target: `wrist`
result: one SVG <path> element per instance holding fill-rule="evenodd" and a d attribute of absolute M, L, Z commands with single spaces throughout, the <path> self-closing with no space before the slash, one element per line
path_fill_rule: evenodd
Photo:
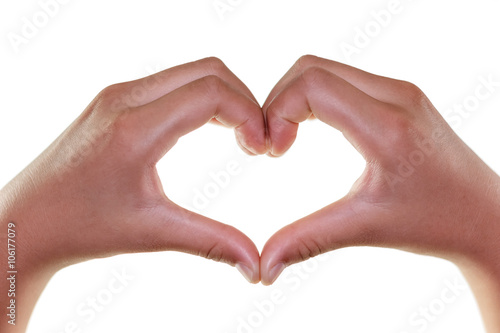
<path fill-rule="evenodd" d="M 480 270 L 491 276 L 495 275 L 500 282 L 500 247 L 499 243 L 500 237 L 500 178 L 495 173 L 480 190 L 481 194 L 469 210 L 468 217 L 463 223 L 468 224 L 468 235 L 462 238 L 468 240 L 463 242 L 467 245 L 462 254 L 453 260 L 462 270 Z"/>
<path fill-rule="evenodd" d="M 0 332 L 24 332 L 30 316 L 38 298 L 47 283 L 57 270 L 56 266 L 51 266 L 38 258 L 38 254 L 43 252 L 34 235 L 30 220 L 25 211 L 15 206 L 11 196 L 6 195 L 7 189 L 3 189 L 0 193 L 0 204 L 2 208 L 0 212 L 0 268 L 3 277 L 0 283 L 0 303 L 2 319 L 0 323 Z M 41 233 L 39 239 L 43 239 Z"/>
<path fill-rule="evenodd" d="M 500 247 L 499 243 L 500 237 L 500 182 L 497 176 L 490 182 L 491 186 L 484 191 L 485 195 L 484 205 L 480 205 L 477 209 L 481 209 L 481 218 L 475 228 L 480 230 L 475 240 L 475 246 L 471 247 L 465 255 L 458 258 L 454 261 L 460 269 L 470 285 L 480 309 L 487 332 L 497 332 L 500 328 L 500 318 L 497 313 L 500 309 Z"/>
<path fill-rule="evenodd" d="M 5 208 L 0 211 L 0 234 L 4 235 L 2 241 L 0 253 L 5 254 L 2 258 L 2 263 L 6 260 L 8 253 L 8 231 L 12 229 L 11 235 L 15 236 L 14 243 L 16 250 L 16 268 L 26 276 L 37 274 L 45 274 L 49 272 L 55 273 L 58 269 L 54 262 L 49 259 L 48 250 L 48 246 L 50 242 L 46 234 L 47 228 L 46 219 L 50 218 L 44 212 L 41 200 L 33 200 L 36 196 L 30 194 L 29 191 L 18 191 L 18 178 L 15 178 L 0 191 L 0 204 Z"/>

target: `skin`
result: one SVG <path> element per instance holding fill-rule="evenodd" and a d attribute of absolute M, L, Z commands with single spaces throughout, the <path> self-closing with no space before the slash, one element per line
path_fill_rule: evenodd
<path fill-rule="evenodd" d="M 210 58 L 173 68 L 144 79 L 120 84 L 104 89 L 73 124 L 39 157 L 0 192 L 0 227 L 6 231 L 8 222 L 15 221 L 17 238 L 18 299 L 17 326 L 6 326 L 6 320 L 0 321 L 0 331 L 24 332 L 34 304 L 50 277 L 61 268 L 89 259 L 133 252 L 173 250 L 186 252 L 235 265 L 251 283 L 272 284 L 285 267 L 322 253 L 343 247 L 362 245 L 390 247 L 444 258 L 453 261 L 461 268 L 476 294 L 489 332 L 500 332 L 500 251 L 496 245 L 500 232 L 500 178 L 481 161 L 454 133 L 421 91 L 411 83 L 376 76 L 342 64 L 311 56 L 303 56 L 274 88 L 262 109 L 250 92 L 218 59 Z M 246 153 L 280 156 L 292 145 L 300 122 L 314 117 L 341 131 L 366 160 L 366 169 L 346 197 L 278 231 L 266 244 L 261 255 L 251 240 L 234 228 L 182 209 L 165 196 L 155 166 L 180 137 L 210 121 L 234 128 L 238 142 Z M 6 265 L 6 233 L 0 232 L 0 260 Z M 9 286 L 2 280 L 0 293 L 5 294 Z M 2 298 L 0 306 L 5 309 L 7 304 Z"/>
<path fill-rule="evenodd" d="M 272 284 L 285 267 L 325 252 L 348 246 L 374 246 L 394 248 L 444 258 L 453 262 L 464 272 L 476 296 L 489 332 L 500 332 L 500 235 L 500 178 L 468 148 L 452 130 L 420 89 L 410 83 L 378 76 L 335 62 L 312 56 L 303 56 L 286 74 L 273 89 L 263 107 L 268 128 L 271 156 L 280 156 L 291 146 L 295 138 L 299 123 L 313 116 L 339 130 L 366 160 L 366 169 L 345 197 L 314 213 L 281 229 L 268 240 L 261 254 L 261 277 L 264 285 Z"/>
<path fill-rule="evenodd" d="M 246 86 L 218 59 L 210 58 L 166 70 L 151 77 L 108 87 L 101 92 L 74 123 L 43 153 L 0 192 L 1 211 L 0 258 L 3 267 L 7 267 L 7 224 L 12 220 L 16 225 L 17 269 L 19 273 L 16 285 L 17 318 L 15 327 L 6 324 L 7 280 L 1 279 L 1 309 L 0 332 L 24 332 L 34 305 L 44 287 L 53 274 L 62 268 L 88 259 L 107 257 L 122 253 L 169 250 L 186 252 L 236 266 L 252 284 L 259 281 L 259 252 L 251 240 L 235 228 L 182 209 L 166 197 L 156 171 L 156 163 L 169 151 L 179 138 L 213 119 L 235 130 L 237 140 L 243 149 L 252 154 L 266 154 L 265 126 L 261 108 Z"/>

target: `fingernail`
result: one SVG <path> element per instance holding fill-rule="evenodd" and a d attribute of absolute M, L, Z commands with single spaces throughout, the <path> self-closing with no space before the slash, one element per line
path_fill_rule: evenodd
<path fill-rule="evenodd" d="M 282 263 L 280 263 L 276 265 L 269 271 L 269 274 L 270 284 L 274 283 L 279 276 L 283 271 L 285 269 L 285 265 Z"/>
<path fill-rule="evenodd" d="M 250 151 L 252 154 L 256 155 L 260 155 L 257 150 L 253 147 L 246 147 L 246 149 Z"/>
<path fill-rule="evenodd" d="M 268 152 L 270 152 L 272 148 L 272 146 L 270 138 L 268 134 L 266 134 L 266 148 Z"/>
<path fill-rule="evenodd" d="M 253 271 L 247 266 L 243 264 L 239 263 L 238 262 L 235 266 L 239 272 L 243 275 L 248 282 L 253 283 Z"/>

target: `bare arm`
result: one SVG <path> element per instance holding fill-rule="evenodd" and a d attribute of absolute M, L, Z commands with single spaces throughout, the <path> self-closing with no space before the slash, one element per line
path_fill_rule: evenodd
<path fill-rule="evenodd" d="M 188 211 L 176 205 L 165 196 L 155 165 L 179 138 L 213 119 L 234 129 L 240 145 L 248 153 L 261 154 L 266 152 L 264 119 L 260 107 L 246 86 L 217 59 L 210 58 L 170 69 L 147 78 L 108 87 L 96 98 L 82 114 L 50 147 L 0 192 L 0 250 L 2 271 L 7 267 L 7 231 L 9 223 L 15 224 L 17 253 L 16 264 L 16 326 L 7 323 L 6 316 L 10 300 L 6 297 L 10 284 L 6 278 L 0 279 L 2 317 L 0 327 L 0 332 L 24 332 L 33 307 L 42 290 L 52 275 L 63 267 L 86 260 L 123 253 L 168 250 L 187 252 L 236 266 L 251 283 L 259 282 L 259 253 L 253 242 L 241 232 L 232 227 Z"/>
<path fill-rule="evenodd" d="M 378 76 L 335 62 L 311 56 L 302 57 L 274 88 L 264 106 L 271 144 L 270 153 L 275 156 L 283 154 L 293 143 L 299 123 L 313 115 L 320 120 L 341 131 L 366 160 L 365 171 L 344 198 L 278 231 L 266 244 L 261 255 L 261 276 L 264 284 L 271 284 L 285 267 L 321 253 L 344 247 L 358 245 L 389 247 L 445 258 L 457 264 L 465 274 L 473 289 L 480 305 L 489 332 L 500 332 L 500 178 L 468 148 L 452 130 L 420 89 L 410 83 Z"/>

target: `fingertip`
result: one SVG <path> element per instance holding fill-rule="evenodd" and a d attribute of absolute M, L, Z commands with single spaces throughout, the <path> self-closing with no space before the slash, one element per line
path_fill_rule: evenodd
<path fill-rule="evenodd" d="M 265 147 L 261 146 L 256 146 L 250 145 L 241 141 L 240 139 L 237 139 L 238 145 L 247 155 L 253 156 L 257 156 L 262 155 L 267 153 L 267 149 Z"/>
<path fill-rule="evenodd" d="M 279 157 L 283 155 L 288 151 L 295 141 L 297 134 L 299 124 L 291 122 L 287 120 L 273 117 L 268 123 L 269 130 L 267 143 L 268 155 L 272 157 Z"/>
<path fill-rule="evenodd" d="M 283 135 L 283 136 L 275 134 L 271 135 L 280 140 L 274 139 L 272 139 L 270 135 L 269 139 L 266 143 L 267 148 L 267 152 L 266 154 L 267 156 L 275 158 L 280 157 L 284 155 L 291 145 L 286 144 L 284 147 L 283 142 L 288 141 L 287 136 Z"/>
<path fill-rule="evenodd" d="M 164 236 L 165 241 L 161 248 L 195 254 L 205 258 L 228 264 L 238 269 L 249 282 L 257 284 L 260 280 L 260 256 L 258 248 L 252 240 L 241 231 L 234 227 L 211 219 L 193 212 L 186 210 L 175 205 L 170 205 L 168 212 L 170 221 L 175 214 L 175 219 L 171 222 L 177 222 L 178 227 Z M 159 223 L 160 229 L 159 233 L 165 233 L 167 229 L 163 224 Z M 172 213 L 172 207 L 176 207 L 176 213 Z"/>
<path fill-rule="evenodd" d="M 285 264 L 280 262 L 280 263 L 275 264 L 269 269 L 264 271 L 264 274 L 262 274 L 262 278 L 261 280 L 263 285 L 268 286 L 272 285 L 278 278 L 287 266 Z"/>
<path fill-rule="evenodd" d="M 275 234 L 268 240 L 263 249 L 261 254 L 260 263 L 261 283 L 266 286 L 272 285 L 283 271 L 287 265 L 287 262 L 284 256 L 285 253 L 283 251 L 286 247 L 286 243 L 281 242 L 279 238 Z"/>
<path fill-rule="evenodd" d="M 272 158 L 277 158 L 282 156 L 285 154 L 276 154 L 271 150 L 267 152 L 266 155 Z"/>
<path fill-rule="evenodd" d="M 252 156 L 253 155 L 263 155 L 267 153 L 268 152 L 265 146 L 266 145 L 259 145 L 257 146 L 246 146 L 247 150 L 249 150 Z"/>
<path fill-rule="evenodd" d="M 237 263 L 235 266 L 236 268 L 240 273 L 249 283 L 253 284 L 257 284 L 260 280 L 260 270 L 257 266 L 257 269 L 254 268 L 250 268 L 247 264 L 241 263 Z"/>
<path fill-rule="evenodd" d="M 249 283 L 256 284 L 260 282 L 260 254 L 254 242 L 244 234 L 238 230 L 238 236 L 227 244 L 229 248 L 234 247 L 233 251 L 234 253 L 233 262 L 235 267 L 240 273 Z"/>
<path fill-rule="evenodd" d="M 249 126 L 244 126 L 235 128 L 235 133 L 237 141 L 239 145 L 247 154 L 252 155 L 262 155 L 268 152 L 267 146 L 266 137 L 264 129 L 252 127 L 248 125 Z"/>
<path fill-rule="evenodd" d="M 269 135 L 266 139 L 266 148 L 267 150 L 266 155 L 270 157 L 275 158 L 279 157 L 283 155 L 283 153 L 279 154 L 281 153 L 276 152 L 276 151 L 273 146 L 273 142 L 270 137 Z"/>
<path fill-rule="evenodd" d="M 257 154 L 250 150 L 242 144 L 238 138 L 236 140 L 237 144 L 241 150 L 245 153 L 250 156 L 256 156 Z"/>

